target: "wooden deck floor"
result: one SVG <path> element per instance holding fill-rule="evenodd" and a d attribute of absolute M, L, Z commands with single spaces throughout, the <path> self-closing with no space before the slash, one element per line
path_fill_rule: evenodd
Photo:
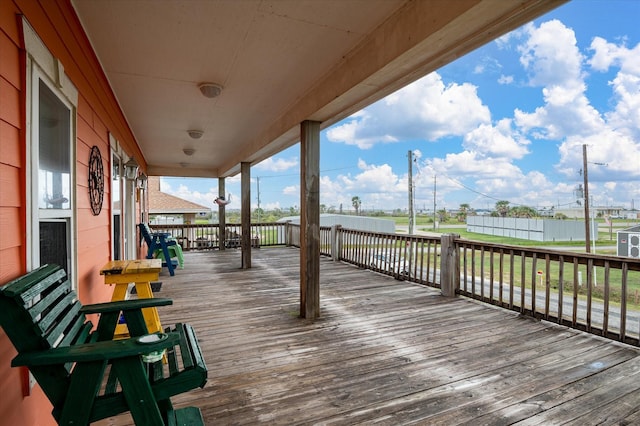
<path fill-rule="evenodd" d="M 263 424 L 286 425 L 333 425 L 470 424 L 474 425 L 541 424 L 640 424 L 640 350 L 572 330 L 518 317 L 515 313 L 486 306 L 463 298 L 447 299 L 440 296 L 438 291 L 325 259 L 321 263 L 321 318 L 313 323 L 298 318 L 299 289 L 297 248 L 262 248 L 252 253 L 252 270 L 240 270 L 240 250 L 185 254 L 185 270 L 178 270 L 174 278 L 162 273 L 163 288 L 156 296 L 174 298 L 174 305 L 160 310 L 162 323 L 191 322 L 198 334 L 209 370 L 207 387 L 173 398 L 176 406 L 195 405 L 201 408 L 207 425 L 246 425 Z M 101 421 L 100 425 L 131 425 L 130 415 Z"/>

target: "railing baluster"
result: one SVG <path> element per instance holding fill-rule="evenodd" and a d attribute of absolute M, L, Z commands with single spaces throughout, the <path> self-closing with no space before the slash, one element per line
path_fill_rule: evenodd
<path fill-rule="evenodd" d="M 533 316 L 536 317 L 536 298 L 537 276 L 537 254 L 533 253 L 532 259 L 531 274 L 532 279 L 531 286 L 531 311 Z"/>
<path fill-rule="evenodd" d="M 545 319 L 548 319 L 550 314 L 550 259 L 549 254 L 545 254 L 545 310 L 544 315 Z"/>
<path fill-rule="evenodd" d="M 578 258 L 574 256 L 573 261 L 574 268 L 573 281 L 573 298 L 572 327 L 575 328 L 578 322 L 577 314 L 578 310 L 578 297 L 579 275 L 579 269 Z"/>
<path fill-rule="evenodd" d="M 561 254 L 559 257 L 558 286 L 558 309 L 557 307 L 558 315 L 558 323 L 562 325 L 563 313 L 563 305 L 564 283 L 564 258 Z"/>
<path fill-rule="evenodd" d="M 490 274 L 489 281 L 490 289 L 489 294 L 489 298 L 492 302 L 494 299 L 494 253 L 493 248 L 489 248 L 489 259 L 490 271 L 489 276 Z"/>
<path fill-rule="evenodd" d="M 499 254 L 499 301 L 501 306 L 502 306 L 504 302 L 503 298 L 504 284 L 504 250 L 500 247 Z"/>
<path fill-rule="evenodd" d="M 463 274 L 463 286 L 464 292 L 468 292 L 468 247 L 465 243 L 463 246 L 463 269 L 464 267 Z"/>
<path fill-rule="evenodd" d="M 526 256 L 524 251 L 521 251 L 521 295 L 521 303 L 520 310 L 523 315 L 526 311 Z"/>
<path fill-rule="evenodd" d="M 587 300 L 586 323 L 586 331 L 591 332 L 592 320 L 592 298 L 593 276 L 593 260 L 588 258 L 587 267 Z"/>
<path fill-rule="evenodd" d="M 515 275 L 514 271 L 515 263 L 515 254 L 514 250 L 510 250 L 510 265 L 509 296 L 509 308 L 514 310 L 514 294 L 515 278 L 514 280 Z"/>
<path fill-rule="evenodd" d="M 605 261 L 604 279 L 603 312 L 602 335 L 605 336 L 607 335 L 609 327 L 609 317 L 610 295 L 610 265 L 609 261 Z"/>
<path fill-rule="evenodd" d="M 476 257 L 475 246 L 473 246 L 471 250 L 471 292 L 474 297 L 475 297 L 476 293 L 475 289 L 476 287 L 476 266 L 475 268 L 476 261 Z"/>
<path fill-rule="evenodd" d="M 624 342 L 626 338 L 627 306 L 628 279 L 628 266 L 627 262 L 623 262 L 621 270 L 621 293 L 620 316 L 620 341 Z"/>
<path fill-rule="evenodd" d="M 481 300 L 485 301 L 485 284 L 484 267 L 485 249 L 483 245 L 480 250 L 480 256 L 479 260 L 480 262 L 480 294 Z"/>

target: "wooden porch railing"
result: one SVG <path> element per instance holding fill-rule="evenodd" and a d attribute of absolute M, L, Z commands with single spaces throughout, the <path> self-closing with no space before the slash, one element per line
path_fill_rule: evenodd
<path fill-rule="evenodd" d="M 445 296 L 463 295 L 535 318 L 549 321 L 640 347 L 640 259 L 486 243 L 462 239 L 453 234 L 432 237 L 360 231 L 335 227 L 320 227 L 320 254 L 401 279 L 439 288 Z M 217 249 L 219 240 L 218 224 L 207 225 L 152 225 L 153 230 L 166 232 L 183 241 L 183 248 L 187 250 Z M 300 226 L 289 223 L 266 223 L 251 225 L 252 246 L 300 246 Z M 240 224 L 226 224 L 227 247 L 234 247 L 241 230 Z"/>
<path fill-rule="evenodd" d="M 149 227 L 155 232 L 165 232 L 169 233 L 181 243 L 183 250 L 189 251 L 194 250 L 209 250 L 219 248 L 220 237 L 219 224 L 154 224 Z M 251 243 L 253 247 L 270 246 L 281 246 L 286 245 L 286 223 L 256 223 L 251 225 Z M 226 224 L 225 239 L 225 248 L 239 248 L 242 231 L 241 224 Z"/>
<path fill-rule="evenodd" d="M 406 280 L 439 288 L 445 296 L 463 295 L 535 318 L 552 322 L 640 347 L 640 259 L 494 244 L 461 239 L 458 235 L 444 234 L 441 238 L 379 233 L 337 228 L 320 227 L 322 255 Z M 299 246 L 299 230 L 288 231 L 290 245 Z M 386 261 L 382 263 L 380 256 L 384 256 Z"/>

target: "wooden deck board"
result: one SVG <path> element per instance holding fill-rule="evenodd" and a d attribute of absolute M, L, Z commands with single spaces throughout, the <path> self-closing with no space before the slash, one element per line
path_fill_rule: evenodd
<path fill-rule="evenodd" d="M 251 270 L 240 270 L 240 250 L 185 254 L 185 268 L 172 277 L 162 275 L 163 287 L 158 296 L 172 298 L 174 305 L 160 309 L 162 323 L 187 322 L 195 327 L 209 370 L 209 381 L 205 388 L 174 397 L 175 406 L 194 405 L 201 408 L 207 425 L 284 424 L 309 425 L 490 424 L 632 424 L 640 419 L 637 401 L 640 396 L 640 350 L 569 329 L 523 318 L 514 313 L 461 298 L 446 299 L 435 290 L 322 258 L 321 265 L 321 318 L 312 323 L 299 318 L 299 251 L 291 248 L 264 248 L 253 251 Z M 101 425 L 132 425 L 129 414 L 97 423 Z"/>

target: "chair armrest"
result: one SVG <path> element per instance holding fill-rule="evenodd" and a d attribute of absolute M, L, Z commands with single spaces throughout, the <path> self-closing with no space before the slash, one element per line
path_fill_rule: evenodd
<path fill-rule="evenodd" d="M 104 361 L 148 354 L 152 352 L 160 351 L 175 345 L 179 344 L 180 337 L 178 333 L 167 333 L 168 337 L 164 340 L 149 344 L 145 344 L 139 343 L 137 338 L 133 338 L 116 340 L 112 340 L 61 347 L 38 351 L 23 353 L 16 356 L 11 363 L 13 367 L 20 366 L 36 366 L 55 365 L 76 362 L 81 362 Z"/>
<path fill-rule="evenodd" d="M 85 314 L 102 313 L 116 312 L 141 309 L 143 308 L 172 305 L 172 299 L 162 298 L 146 298 L 142 299 L 136 299 L 130 300 L 109 302 L 96 304 L 86 305 L 81 308 L 80 311 Z"/>
<path fill-rule="evenodd" d="M 160 242 L 164 241 L 165 243 L 169 245 L 173 245 L 177 244 L 175 237 L 173 237 L 171 233 L 153 233 L 152 236 L 153 239 L 157 239 Z"/>

